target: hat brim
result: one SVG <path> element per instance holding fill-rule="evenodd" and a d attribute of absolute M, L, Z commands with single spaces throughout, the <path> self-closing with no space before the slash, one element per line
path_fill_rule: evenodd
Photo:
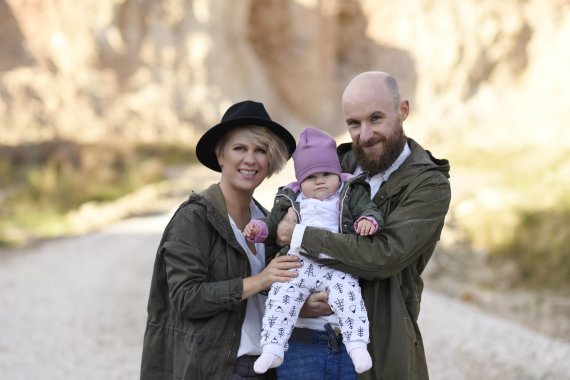
<path fill-rule="evenodd" d="M 279 124 L 275 122 L 266 119 L 253 117 L 245 117 L 241 118 L 237 118 L 222 122 L 216 125 L 205 132 L 196 145 L 196 156 L 201 163 L 214 171 L 221 172 L 221 168 L 219 165 L 215 151 L 215 147 L 222 137 L 234 128 L 250 125 L 254 125 L 268 128 L 272 132 L 286 144 L 290 158 L 295 150 L 296 144 L 295 140 L 289 131 Z"/>

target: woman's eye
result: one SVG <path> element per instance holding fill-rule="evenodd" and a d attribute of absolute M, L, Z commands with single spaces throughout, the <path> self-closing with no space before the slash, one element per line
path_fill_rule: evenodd
<path fill-rule="evenodd" d="M 265 154 L 266 152 L 266 150 L 261 148 L 257 148 L 256 151 L 256 152 Z"/>

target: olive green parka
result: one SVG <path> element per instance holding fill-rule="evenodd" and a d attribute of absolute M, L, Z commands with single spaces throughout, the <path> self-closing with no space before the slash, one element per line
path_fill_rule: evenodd
<path fill-rule="evenodd" d="M 156 254 L 148 305 L 148 315 L 143 347 L 141 370 L 141 380 L 161 380 L 180 379 L 189 380 L 212 379 L 230 379 L 234 368 L 241 337 L 241 329 L 245 314 L 247 300 L 242 300 L 243 278 L 252 275 L 247 255 L 237 241 L 229 221 L 222 193 L 218 185 L 214 184 L 200 194 L 193 193 L 177 210 L 165 229 Z M 266 245 L 266 264 L 272 259 L 277 251 L 276 245 Z M 274 376 L 274 371 L 270 371 L 270 376 Z"/>
<path fill-rule="evenodd" d="M 316 260 L 321 252 L 333 258 L 317 260 L 335 269 L 354 274 L 359 277 L 370 322 L 370 343 L 367 347 L 373 359 L 373 368 L 359 375 L 359 379 L 414 380 L 429 379 L 422 338 L 417 322 L 423 288 L 422 273 L 432 255 L 442 230 L 451 199 L 448 161 L 436 159 L 412 139 L 407 140 L 412 153 L 380 188 L 373 199 L 384 216 L 384 226 L 379 232 L 370 237 L 336 234 L 328 231 L 307 227 L 300 246 L 307 256 Z M 353 172 L 358 164 L 349 144 L 342 144 L 338 149 L 343 171 Z"/>

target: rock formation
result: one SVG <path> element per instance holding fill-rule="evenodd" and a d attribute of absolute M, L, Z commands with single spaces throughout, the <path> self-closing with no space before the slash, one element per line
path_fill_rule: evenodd
<path fill-rule="evenodd" d="M 513 134 L 522 140 L 547 144 L 550 138 L 559 137 L 569 113 L 570 2 L 562 0 L 513 0 L 503 1 L 403 0 L 398 2 L 370 0 L 251 0 L 247 1 L 203 0 L 118 0 L 111 2 L 88 0 L 0 0 L 0 144 L 15 144 L 61 137 L 93 142 L 105 136 L 120 135 L 136 141 L 191 139 L 218 120 L 221 113 L 230 103 L 247 98 L 262 100 L 274 118 L 297 131 L 308 124 L 323 128 L 334 134 L 344 132 L 338 99 L 348 79 L 362 70 L 385 70 L 398 76 L 404 95 L 411 99 L 414 113 L 410 128 L 430 140 L 441 141 L 450 133 L 464 137 L 467 145 L 511 143 Z"/>

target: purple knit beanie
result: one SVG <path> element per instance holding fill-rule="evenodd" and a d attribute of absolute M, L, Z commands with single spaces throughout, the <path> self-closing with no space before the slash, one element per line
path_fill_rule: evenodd
<path fill-rule="evenodd" d="M 310 127 L 303 130 L 300 135 L 300 139 L 296 149 L 292 156 L 294 163 L 296 177 L 299 184 L 310 175 L 319 172 L 329 172 L 341 176 L 341 169 L 336 149 L 336 143 L 334 139 L 325 133 L 315 128 Z"/>

